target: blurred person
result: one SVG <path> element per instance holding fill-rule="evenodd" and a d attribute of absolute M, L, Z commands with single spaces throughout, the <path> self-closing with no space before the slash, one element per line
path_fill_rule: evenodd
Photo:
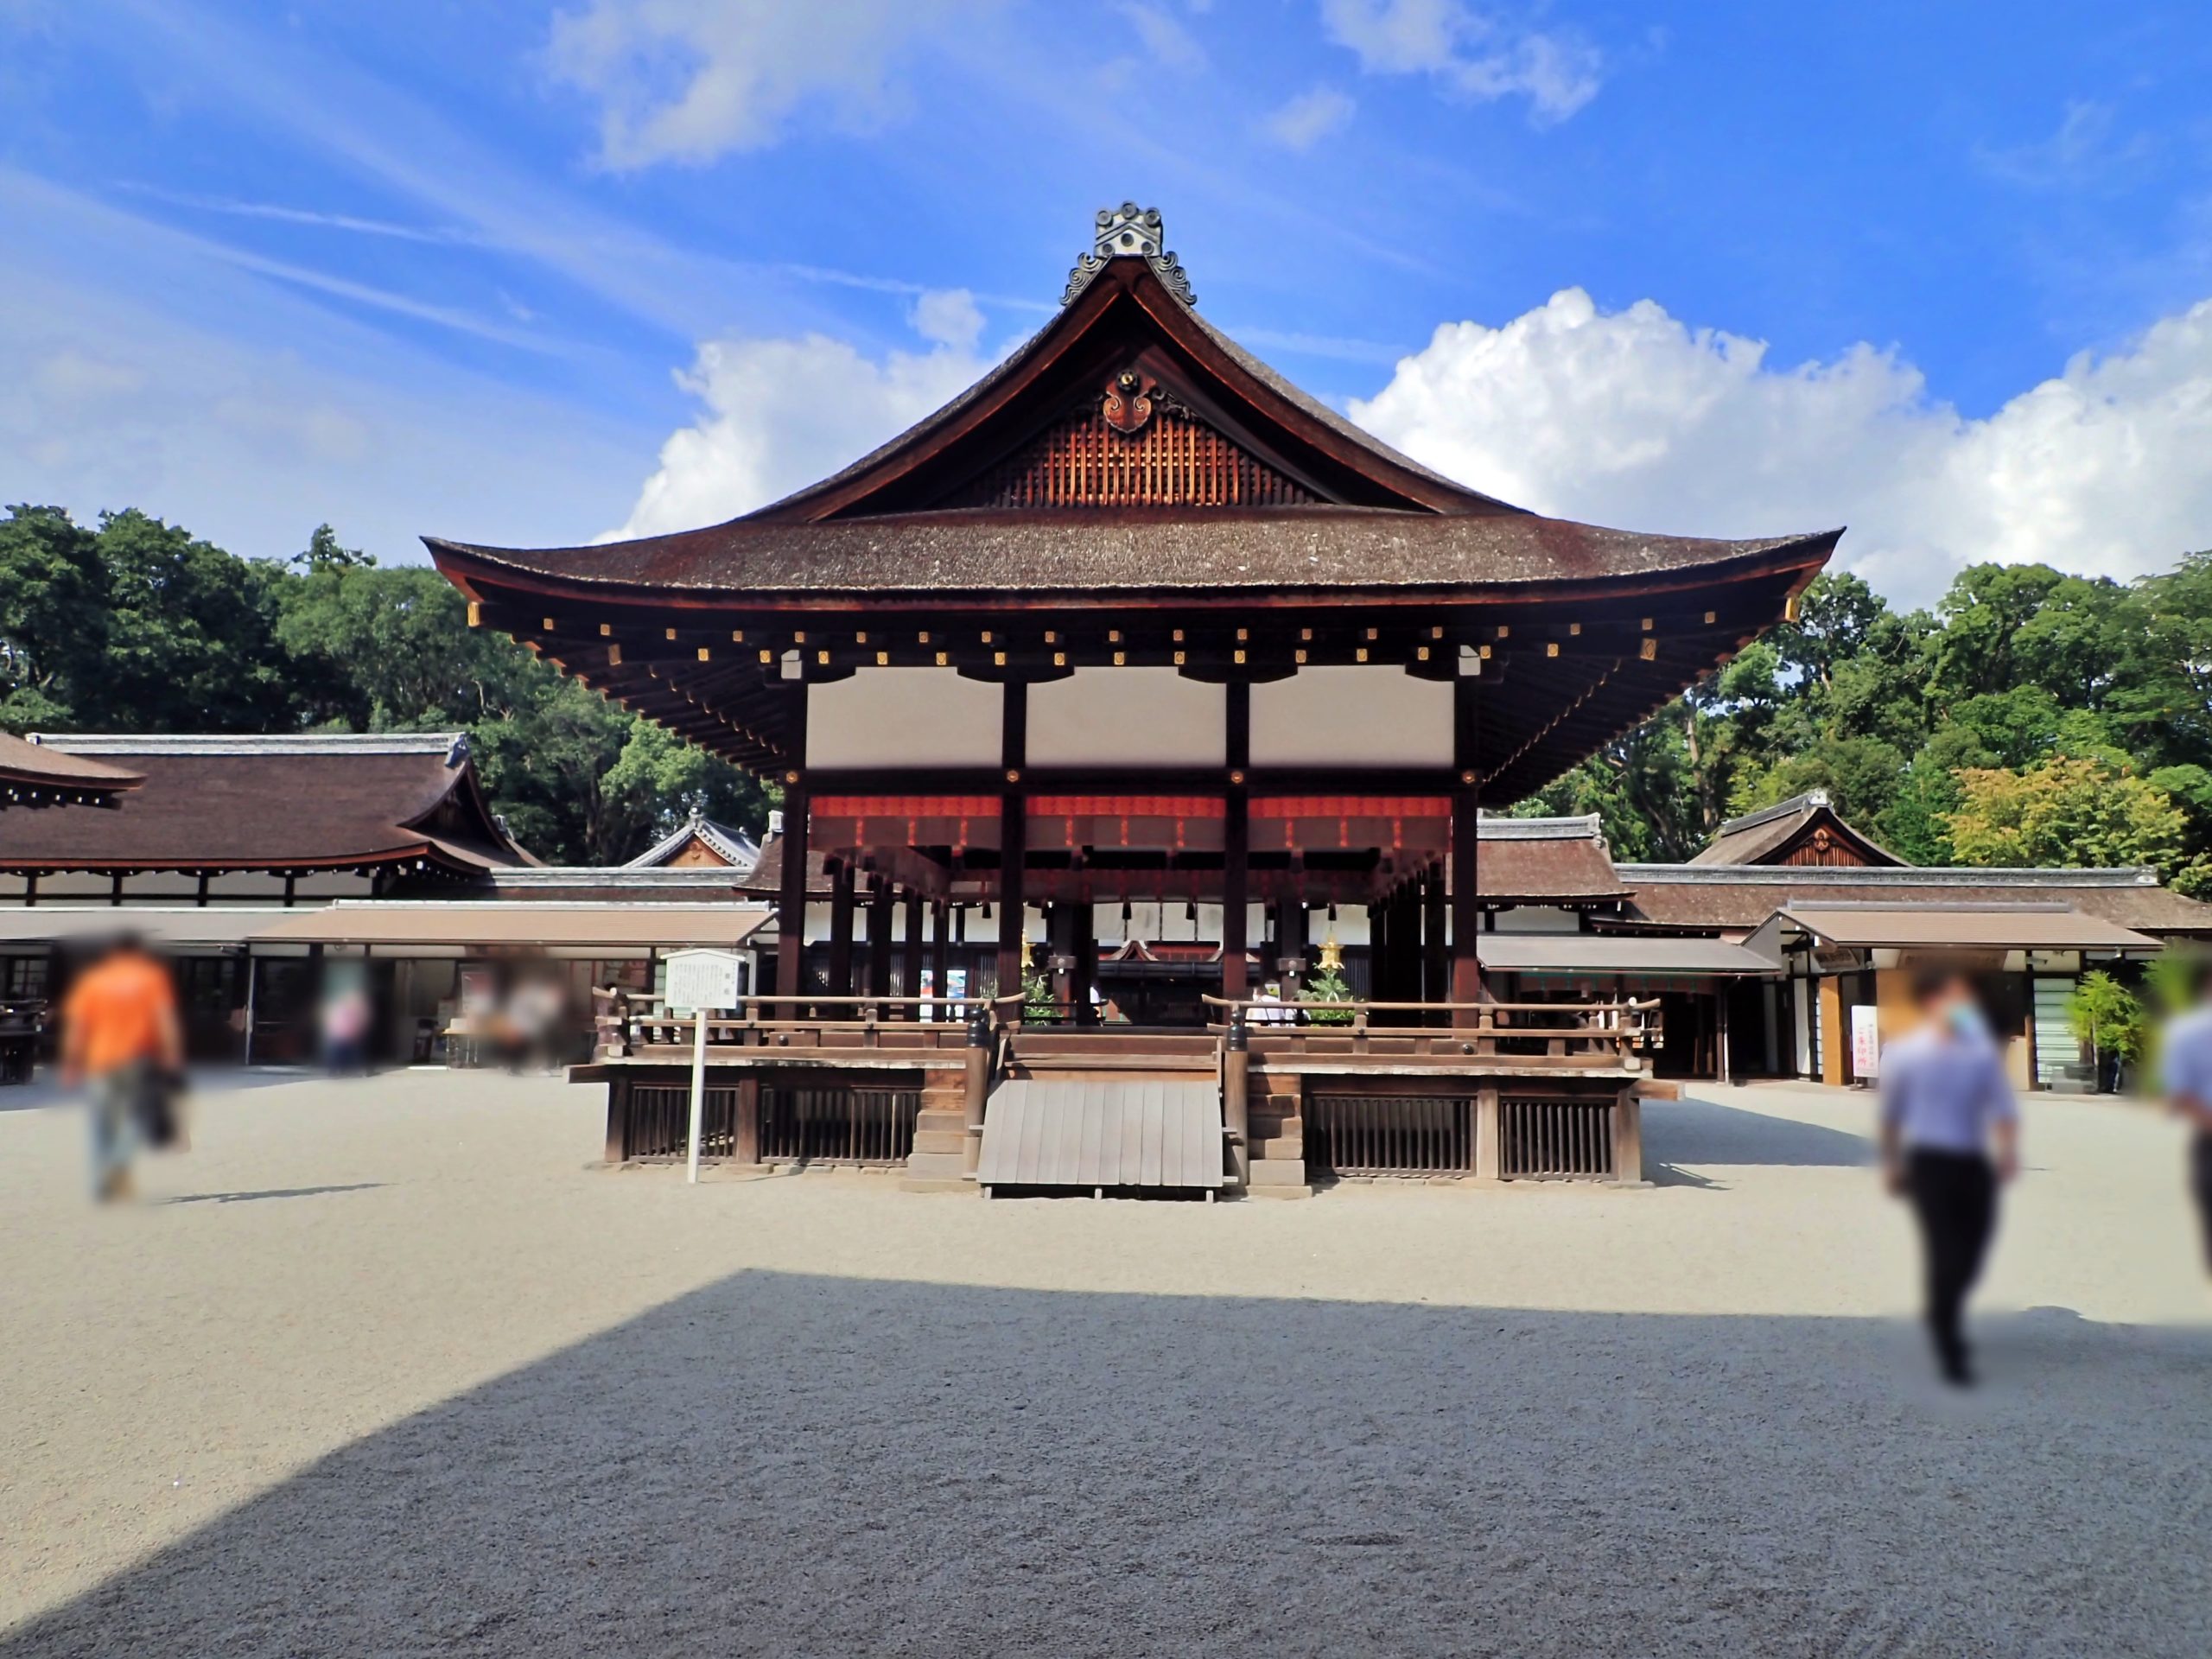
<path fill-rule="evenodd" d="M 1980 1273 L 1996 1222 L 1998 1186 L 2014 1179 L 2018 1168 L 2018 1110 L 2001 1054 L 1969 981 L 1955 969 L 1932 969 L 1915 974 L 1912 997 L 1922 1019 L 1916 1029 L 1884 1049 L 1879 1074 L 1881 1153 L 1886 1183 L 1891 1192 L 1909 1198 L 1922 1234 L 1926 1261 L 1926 1319 L 1944 1381 L 1962 1388 L 1974 1381 L 1963 1326 L 1964 1304 Z"/>
<path fill-rule="evenodd" d="M 2161 1034 L 2159 1053 L 2162 1084 L 2171 1109 L 2187 1122 L 2194 1131 L 2190 1157 L 2190 1185 L 2200 1213 L 2208 1268 L 2212 1270 L 2212 958 L 2196 963 L 2192 979 L 2196 999 L 2193 1006 L 2169 1020 Z"/>
<path fill-rule="evenodd" d="M 172 1088 L 185 1060 L 178 1005 L 169 974 L 136 937 L 124 936 L 75 981 L 62 1006 L 61 1058 L 64 1084 L 90 1086 L 92 1192 L 103 1203 L 130 1196 L 131 1160 L 141 1141 L 160 1147 L 176 1139 Z"/>
<path fill-rule="evenodd" d="M 327 1068 L 333 1076 L 365 1075 L 367 1041 L 373 1010 L 365 984 L 355 977 L 334 985 L 321 1008 L 321 1033 Z"/>

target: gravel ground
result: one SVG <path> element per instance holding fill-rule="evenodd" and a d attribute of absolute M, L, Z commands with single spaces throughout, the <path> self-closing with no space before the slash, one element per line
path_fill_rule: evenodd
<path fill-rule="evenodd" d="M 882 1177 L 822 1174 L 683 1184 L 670 1172 L 598 1172 L 594 1091 L 541 1081 L 404 1073 L 359 1083 L 235 1081 L 200 1096 L 192 1153 L 149 1165 L 140 1205 L 97 1212 L 81 1198 L 81 1122 L 33 1090 L 1 1091 L 0 1654 L 2173 1654 L 2212 1652 L 2212 1338 L 2172 1125 L 2129 1106 L 2039 1100 L 1979 1315 L 1988 1382 L 1968 1400 L 1938 1395 L 1911 1327 L 1912 1240 L 1868 1174 L 1864 1097 L 1802 1089 L 1722 1090 L 1648 1115 L 1656 1190 L 1344 1188 L 1306 1204 L 1182 1205 L 902 1196 Z"/>

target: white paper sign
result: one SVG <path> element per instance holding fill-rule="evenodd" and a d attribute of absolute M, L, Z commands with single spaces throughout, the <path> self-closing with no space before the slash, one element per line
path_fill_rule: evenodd
<path fill-rule="evenodd" d="M 671 953 L 665 959 L 667 969 L 665 999 L 671 1009 L 720 1011 L 736 1008 L 740 1001 L 740 957 L 731 952 L 710 950 L 689 950 Z"/>
<path fill-rule="evenodd" d="M 1878 1008 L 1872 1005 L 1859 1004 L 1850 1008 L 1852 1069 L 1858 1078 L 1869 1081 L 1878 1079 L 1879 1075 L 1879 1049 Z"/>

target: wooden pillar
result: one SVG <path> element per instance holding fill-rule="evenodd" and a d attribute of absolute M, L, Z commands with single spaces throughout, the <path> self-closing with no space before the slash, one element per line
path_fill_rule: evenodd
<path fill-rule="evenodd" d="M 963 1173 L 972 1178 L 979 1166 L 981 1141 L 985 1119 L 993 1041 L 992 1025 L 988 1010 L 978 1009 L 969 1017 L 964 1071 Z"/>
<path fill-rule="evenodd" d="M 1449 1001 L 1448 905 L 1446 883 L 1441 867 L 1432 867 L 1421 880 L 1422 957 L 1421 999 L 1427 1001 Z"/>
<path fill-rule="evenodd" d="M 1281 965 L 1286 960 L 1306 962 L 1306 971 L 1310 971 L 1306 907 L 1302 894 L 1279 899 L 1274 907 L 1275 958 L 1267 965 L 1282 976 L 1282 995 L 1286 1001 L 1295 1000 L 1300 993 L 1300 979 Z"/>
<path fill-rule="evenodd" d="M 877 877 L 873 887 L 868 921 L 868 940 L 869 957 L 869 982 L 867 995 L 879 999 L 889 993 L 892 955 L 892 922 L 895 897 L 894 888 L 887 877 Z"/>
<path fill-rule="evenodd" d="M 1716 978 L 1714 990 L 1716 1018 L 1715 1040 L 1716 1058 L 1716 1080 L 1723 1084 L 1732 1081 L 1731 1070 L 1729 1014 L 1729 981 Z"/>
<path fill-rule="evenodd" d="M 931 934 L 931 995 L 939 997 L 950 995 L 950 906 L 948 901 L 940 899 L 932 905 Z M 942 1014 L 944 1011 L 934 1010 Z"/>
<path fill-rule="evenodd" d="M 1046 909 L 1047 963 L 1053 999 L 1065 1018 L 1071 1022 L 1074 1017 L 1075 912 L 1075 901 L 1065 898 L 1056 900 Z"/>
<path fill-rule="evenodd" d="M 1498 1088 L 1493 1084 L 1477 1087 L 1473 1174 L 1479 1179 L 1496 1180 L 1502 1179 L 1502 1116 Z"/>
<path fill-rule="evenodd" d="M 1226 747 L 1230 781 L 1225 791 L 1222 948 L 1222 996 L 1233 1001 L 1247 999 L 1250 990 L 1246 957 L 1248 930 L 1249 794 L 1243 783 L 1249 753 L 1250 684 L 1236 681 L 1226 687 L 1227 722 Z"/>
<path fill-rule="evenodd" d="M 619 1165 L 626 1160 L 631 1084 L 629 1077 L 618 1069 L 607 1084 L 607 1113 L 602 1159 L 608 1165 Z"/>
<path fill-rule="evenodd" d="M 1640 1099 L 1632 1085 L 1622 1088 L 1610 1113 L 1612 1140 L 1614 1180 L 1624 1185 L 1639 1185 L 1643 1182 L 1640 1112 Z"/>
<path fill-rule="evenodd" d="M 910 890 L 906 896 L 903 920 L 904 934 L 901 956 L 902 996 L 919 995 L 923 952 L 922 922 L 925 900 L 918 892 Z M 918 1020 L 923 1012 L 918 1007 L 907 1011 L 906 1018 Z"/>
<path fill-rule="evenodd" d="M 757 1074 L 747 1073 L 739 1080 L 733 1160 L 739 1165 L 757 1165 L 760 1161 L 760 1083 Z"/>
<path fill-rule="evenodd" d="M 1095 900 L 1086 894 L 1073 903 L 1072 943 L 1075 962 L 1071 987 L 1074 1023 L 1082 1027 L 1095 1023 L 1096 1014 L 1090 996 L 1096 982 L 1097 958 Z"/>
<path fill-rule="evenodd" d="M 1243 788 L 1230 788 L 1224 804 L 1224 854 L 1223 879 L 1222 971 L 1222 996 L 1230 1001 L 1243 1001 L 1250 992 L 1248 963 L 1248 906 L 1249 799 Z"/>
<path fill-rule="evenodd" d="M 1389 947 L 1389 906 L 1386 901 L 1370 901 L 1366 906 L 1369 941 L 1369 1001 L 1383 1001 L 1394 1000 L 1391 982 L 1393 963 Z"/>
<path fill-rule="evenodd" d="M 1482 979 L 1478 954 L 1481 916 L 1478 895 L 1479 824 L 1482 775 L 1479 767 L 1478 676 L 1464 676 L 1454 683 L 1454 760 L 1460 782 L 1453 792 L 1451 837 L 1450 952 L 1450 1001 L 1471 1003 L 1482 1000 Z M 1455 1013 L 1453 1025 L 1474 1025 L 1479 1017 L 1473 1010 Z"/>
<path fill-rule="evenodd" d="M 1022 796 L 1011 791 L 1001 798 L 1001 842 L 996 963 L 997 995 L 1017 996 L 1022 995 L 1027 956 L 1026 929 L 1026 817 Z"/>
<path fill-rule="evenodd" d="M 1026 875 L 1027 823 L 1024 797 L 1019 787 L 1009 787 L 1001 797 L 1001 862 L 996 964 L 997 995 L 1019 996 L 1023 991 L 1027 951 L 1026 931 Z M 1001 743 L 1002 772 L 1009 785 L 1018 785 L 1026 760 L 1027 683 L 1014 682 L 1004 685 Z"/>
<path fill-rule="evenodd" d="M 1222 1081 L 1224 1127 L 1237 1190 L 1241 1192 L 1249 1190 L 1249 1027 L 1240 1014 L 1231 1017 L 1224 1046 Z"/>
<path fill-rule="evenodd" d="M 1848 1052 L 1849 1033 L 1842 1001 L 1842 976 L 1831 974 L 1817 979 L 1819 1017 L 1819 1055 L 1820 1081 L 1832 1086 L 1842 1086 L 1846 1080 L 1845 1061 Z"/>
<path fill-rule="evenodd" d="M 854 994 L 853 960 L 855 859 L 849 856 L 840 859 L 834 880 L 831 905 L 828 992 L 831 996 L 848 996 Z"/>
<path fill-rule="evenodd" d="M 777 989 L 781 995 L 796 998 L 804 989 L 810 814 L 808 792 L 803 773 L 795 769 L 785 772 L 783 817 L 782 863 L 778 902 L 779 936 Z M 803 695 L 795 701 L 796 752 L 804 754 L 805 701 Z M 791 1018 L 798 1013 L 795 1006 L 777 1009 L 779 1017 Z"/>

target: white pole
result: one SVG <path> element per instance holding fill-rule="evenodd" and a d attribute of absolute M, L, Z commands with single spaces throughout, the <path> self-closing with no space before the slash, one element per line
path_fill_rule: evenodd
<path fill-rule="evenodd" d="M 695 1034 L 691 1080 L 687 1176 L 688 1183 L 696 1184 L 698 1179 L 705 1086 L 708 1010 L 697 1009 L 694 1010 Z"/>

